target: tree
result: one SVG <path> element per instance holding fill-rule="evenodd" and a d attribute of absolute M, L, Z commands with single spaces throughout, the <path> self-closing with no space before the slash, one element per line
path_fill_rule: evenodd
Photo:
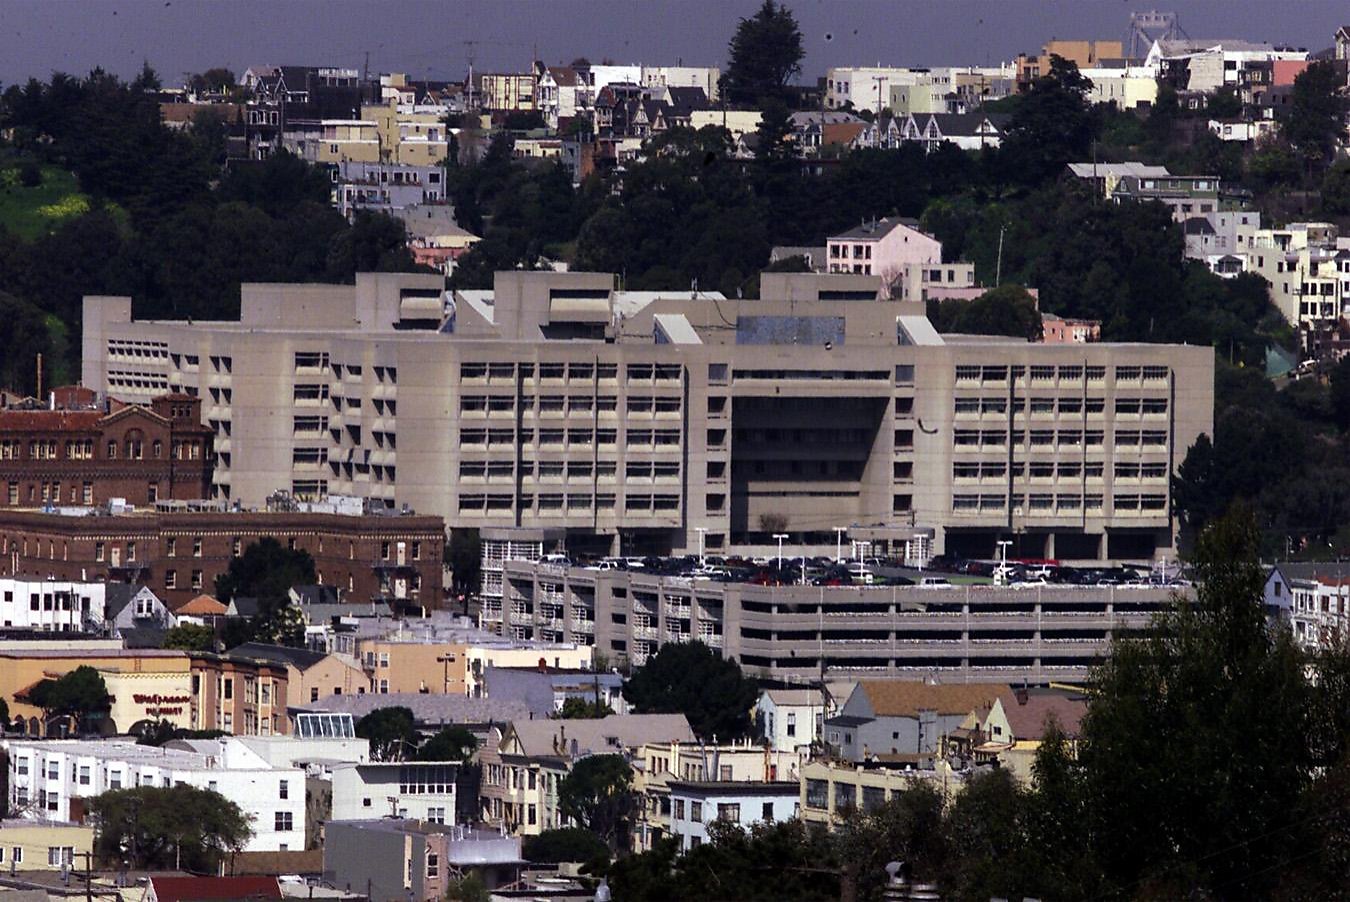
<path fill-rule="evenodd" d="M 542 831 L 539 835 L 523 837 L 522 856 L 528 861 L 536 863 L 591 862 L 600 859 L 608 860 L 611 851 L 603 840 L 591 831 L 578 827 L 569 827 Z"/>
<path fill-rule="evenodd" d="M 370 740 L 371 759 L 381 761 L 401 761 L 415 757 L 417 735 L 412 711 L 404 706 L 390 706 L 373 710 L 356 723 L 355 732 L 358 737 Z"/>
<path fill-rule="evenodd" d="M 1323 180 L 1321 192 L 1322 207 L 1327 214 L 1342 215 L 1350 214 L 1350 160 L 1341 160 L 1332 165 Z"/>
<path fill-rule="evenodd" d="M 1334 159 L 1337 146 L 1345 137 L 1345 120 L 1347 101 L 1341 92 L 1344 85 L 1344 77 L 1338 76 L 1335 64 L 1329 60 L 1314 62 L 1296 76 L 1290 101 L 1281 118 L 1281 133 L 1297 150 L 1310 170 L 1315 170 Z"/>
<path fill-rule="evenodd" d="M 474 529 L 452 529 L 444 552 L 445 562 L 451 569 L 453 590 L 460 594 L 477 594 L 481 585 L 481 545 L 478 531 Z"/>
<path fill-rule="evenodd" d="M 804 56 L 801 33 L 794 16 L 786 6 L 770 0 L 765 0 L 754 16 L 740 19 L 735 33 L 729 44 L 730 60 L 722 82 L 722 89 L 732 104 L 757 105 L 769 98 L 781 98 L 791 78 L 800 73 L 800 63 Z"/>
<path fill-rule="evenodd" d="M 1193 558 L 1197 584 L 1194 600 L 1178 599 L 1145 636 L 1115 639 L 1106 662 L 1092 675 L 1093 698 L 1082 726 L 1081 751 L 1088 828 L 1107 878 L 1116 888 L 1146 887 L 1135 891 L 1149 897 L 1269 897 L 1281 879 L 1284 865 L 1305 851 L 1293 822 L 1312 773 L 1309 740 L 1311 700 L 1304 662 L 1287 629 L 1269 629 L 1262 606 L 1264 575 L 1257 558 L 1258 535 L 1250 512 L 1237 511 L 1212 522 L 1200 537 Z"/>
<path fill-rule="evenodd" d="M 73 721 L 73 732 L 78 733 L 86 731 L 94 721 L 105 715 L 110 707 L 110 698 L 102 675 L 93 667 L 82 665 L 56 679 L 43 679 L 30 692 L 30 701 L 44 711 L 44 720 L 50 722 L 54 717 L 69 716 Z"/>
<path fill-rule="evenodd" d="M 208 626 L 185 623 L 174 627 L 167 631 L 164 638 L 163 647 L 167 649 L 179 649 L 191 651 L 213 651 L 215 637 L 213 629 Z"/>
<path fill-rule="evenodd" d="M 1024 338 L 1030 341 L 1039 340 L 1042 334 L 1042 320 L 1035 301 L 1025 289 L 1017 285 L 1007 284 L 990 290 L 971 301 L 956 299 L 932 300 L 927 303 L 929 317 L 937 331 L 962 334 L 999 335 Z"/>
<path fill-rule="evenodd" d="M 424 761 L 454 761 L 467 762 L 473 755 L 478 746 L 478 741 L 472 732 L 462 725 L 454 725 L 443 729 L 427 740 L 417 749 L 417 759 Z"/>
<path fill-rule="evenodd" d="M 612 715 L 615 713 L 611 707 L 605 703 L 578 697 L 567 697 L 557 715 L 559 719 L 597 719 Z"/>
<path fill-rule="evenodd" d="M 446 899 L 450 902 L 490 902 L 491 894 L 483 879 L 477 872 L 473 871 L 466 876 L 454 881 L 446 891 Z"/>
<path fill-rule="evenodd" d="M 214 791 L 179 784 L 172 787 L 145 786 L 108 791 L 87 801 L 93 819 L 97 826 L 96 854 L 105 861 L 126 863 L 133 869 L 181 869 L 214 874 L 229 855 L 242 849 L 252 834 L 248 818 L 234 802 Z"/>
<path fill-rule="evenodd" d="M 694 732 L 705 740 L 729 740 L 751 735 L 750 712 L 759 694 L 755 680 L 744 677 L 737 662 L 728 660 L 701 642 L 665 644 L 623 684 L 623 696 L 637 713 L 682 713 L 687 717 Z"/>
<path fill-rule="evenodd" d="M 1079 73 L 1075 63 L 1052 54 L 1050 70 L 1036 80 L 1018 105 L 1009 122 L 998 154 L 1017 182 L 1034 185 L 1059 174 L 1067 163 L 1087 157 L 1094 132 L 1093 114 L 1085 98 L 1093 83 Z"/>
<path fill-rule="evenodd" d="M 1350 357 L 1342 357 L 1330 374 L 1330 387 L 1331 403 L 1336 426 L 1344 432 L 1350 430 Z"/>
<path fill-rule="evenodd" d="M 287 549 L 270 536 L 248 545 L 240 556 L 231 559 L 227 570 L 215 579 L 216 598 L 227 604 L 236 597 L 253 597 L 258 599 L 258 613 L 245 631 L 249 639 L 295 645 L 303 641 L 303 621 L 298 612 L 291 608 L 289 591 L 292 587 L 315 583 L 316 577 L 312 556 L 302 549 Z M 225 638 L 228 647 L 231 640 L 241 638 L 236 632 Z"/>
<path fill-rule="evenodd" d="M 593 755 L 574 762 L 571 769 L 558 786 L 558 805 L 560 814 L 601 838 L 611 849 L 624 847 L 628 821 L 636 810 L 639 799 L 632 786 L 632 769 L 620 755 Z"/>

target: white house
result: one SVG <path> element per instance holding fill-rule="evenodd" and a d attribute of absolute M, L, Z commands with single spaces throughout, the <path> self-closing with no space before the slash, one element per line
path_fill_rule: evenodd
<path fill-rule="evenodd" d="M 725 782 L 717 781 L 695 782 L 674 781 L 670 785 L 671 814 L 670 819 L 671 834 L 678 838 L 681 851 L 693 850 L 709 840 L 708 826 L 712 821 L 728 822 L 747 829 L 757 823 L 771 823 L 796 818 L 799 801 L 799 782 Z"/>
<path fill-rule="evenodd" d="M 832 273 L 855 273 L 893 278 L 901 272 L 907 263 L 941 264 L 942 246 L 940 241 L 920 230 L 916 220 L 899 218 L 884 218 L 863 223 L 857 227 L 827 238 L 827 252 L 828 270 Z"/>
<path fill-rule="evenodd" d="M 755 715 L 763 736 L 772 748 L 778 750 L 799 750 L 809 747 L 820 739 L 825 717 L 834 714 L 833 705 L 827 705 L 827 696 L 818 690 L 804 689 L 765 689 L 761 693 L 756 706 Z"/>
<path fill-rule="evenodd" d="M 460 768 L 457 762 L 419 762 L 383 762 L 345 763 L 334 765 L 331 771 L 332 793 L 332 821 L 366 820 L 390 816 L 442 823 L 455 823 L 456 782 Z"/>
<path fill-rule="evenodd" d="M 176 625 L 176 619 L 165 603 L 148 587 L 113 583 L 105 586 L 105 620 L 107 626 L 114 636 L 122 637 L 125 631 L 143 628 L 168 629 Z"/>
<path fill-rule="evenodd" d="M 182 784 L 216 791 L 239 806 L 250 819 L 253 833 L 244 851 L 280 851 L 305 848 L 305 772 L 299 769 L 275 767 L 231 738 L 221 741 L 227 752 L 220 757 L 177 748 L 143 746 L 127 740 L 62 740 L 42 741 L 10 740 L 5 743 L 9 757 L 9 803 L 27 819 L 70 820 L 72 799 L 93 797 L 110 790 L 140 786 L 169 787 Z"/>
<path fill-rule="evenodd" d="M 96 631 L 102 628 L 105 618 L 105 584 L 98 582 L 79 582 L 6 578 L 0 580 L 0 623 L 3 627 L 58 632 Z"/>

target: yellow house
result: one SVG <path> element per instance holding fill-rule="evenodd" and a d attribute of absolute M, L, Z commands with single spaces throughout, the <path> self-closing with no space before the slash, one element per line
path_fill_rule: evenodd
<path fill-rule="evenodd" d="M 381 162 L 381 141 L 376 121 L 363 120 L 323 120 L 320 125 L 322 135 L 315 139 L 314 162 L 335 164 L 343 161 L 364 162 Z"/>
<path fill-rule="evenodd" d="M 57 871 L 64 865 L 84 867 L 86 855 L 92 852 L 94 837 L 93 826 L 59 821 L 16 819 L 0 820 L 0 871 Z"/>
<path fill-rule="evenodd" d="M 448 129 L 440 115 L 432 112 L 417 112 L 400 107 L 392 98 L 388 103 L 363 105 L 360 112 L 363 120 L 374 122 L 379 142 L 380 161 L 384 162 L 423 166 L 438 166 L 445 160 L 449 150 Z"/>
<path fill-rule="evenodd" d="M 976 759 L 994 759 L 1023 781 L 1030 782 L 1035 758 L 1049 724 L 1053 721 L 1069 742 L 1070 750 L 1075 752 L 1082 720 L 1088 705 L 1083 697 L 1056 691 L 1039 691 L 1015 690 L 998 697 L 978 725 L 984 741 L 974 749 Z"/>
<path fill-rule="evenodd" d="M 328 696 L 365 694 L 370 689 L 370 678 L 358 664 L 342 656 L 298 648 L 251 642 L 233 648 L 228 655 L 233 658 L 249 658 L 284 665 L 287 670 L 288 698 L 298 704 L 317 701 Z"/>
<path fill-rule="evenodd" d="M 895 796 L 920 783 L 929 783 L 949 798 L 964 785 L 962 780 L 941 758 L 932 762 L 932 767 L 886 765 L 874 766 L 824 759 L 804 763 L 800 771 L 800 817 L 805 822 L 832 826 L 840 824 L 852 810 L 874 811 Z"/>

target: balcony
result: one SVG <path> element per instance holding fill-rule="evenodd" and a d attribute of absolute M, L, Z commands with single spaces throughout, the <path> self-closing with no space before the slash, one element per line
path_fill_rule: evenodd
<path fill-rule="evenodd" d="M 659 638 L 659 633 L 656 627 L 648 625 L 633 625 L 633 634 L 635 638 L 655 640 Z"/>
<path fill-rule="evenodd" d="M 574 617 L 569 620 L 571 629 L 574 633 L 593 634 L 595 629 L 595 624 L 593 620 Z"/>

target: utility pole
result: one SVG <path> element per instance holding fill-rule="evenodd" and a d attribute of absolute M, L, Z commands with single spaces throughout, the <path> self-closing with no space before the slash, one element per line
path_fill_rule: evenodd
<path fill-rule="evenodd" d="M 1004 234 L 1006 230 L 1006 224 L 1000 226 L 1000 230 L 996 268 L 996 275 L 995 282 L 993 287 L 997 288 L 1001 283 L 1001 268 L 1003 252 Z"/>

